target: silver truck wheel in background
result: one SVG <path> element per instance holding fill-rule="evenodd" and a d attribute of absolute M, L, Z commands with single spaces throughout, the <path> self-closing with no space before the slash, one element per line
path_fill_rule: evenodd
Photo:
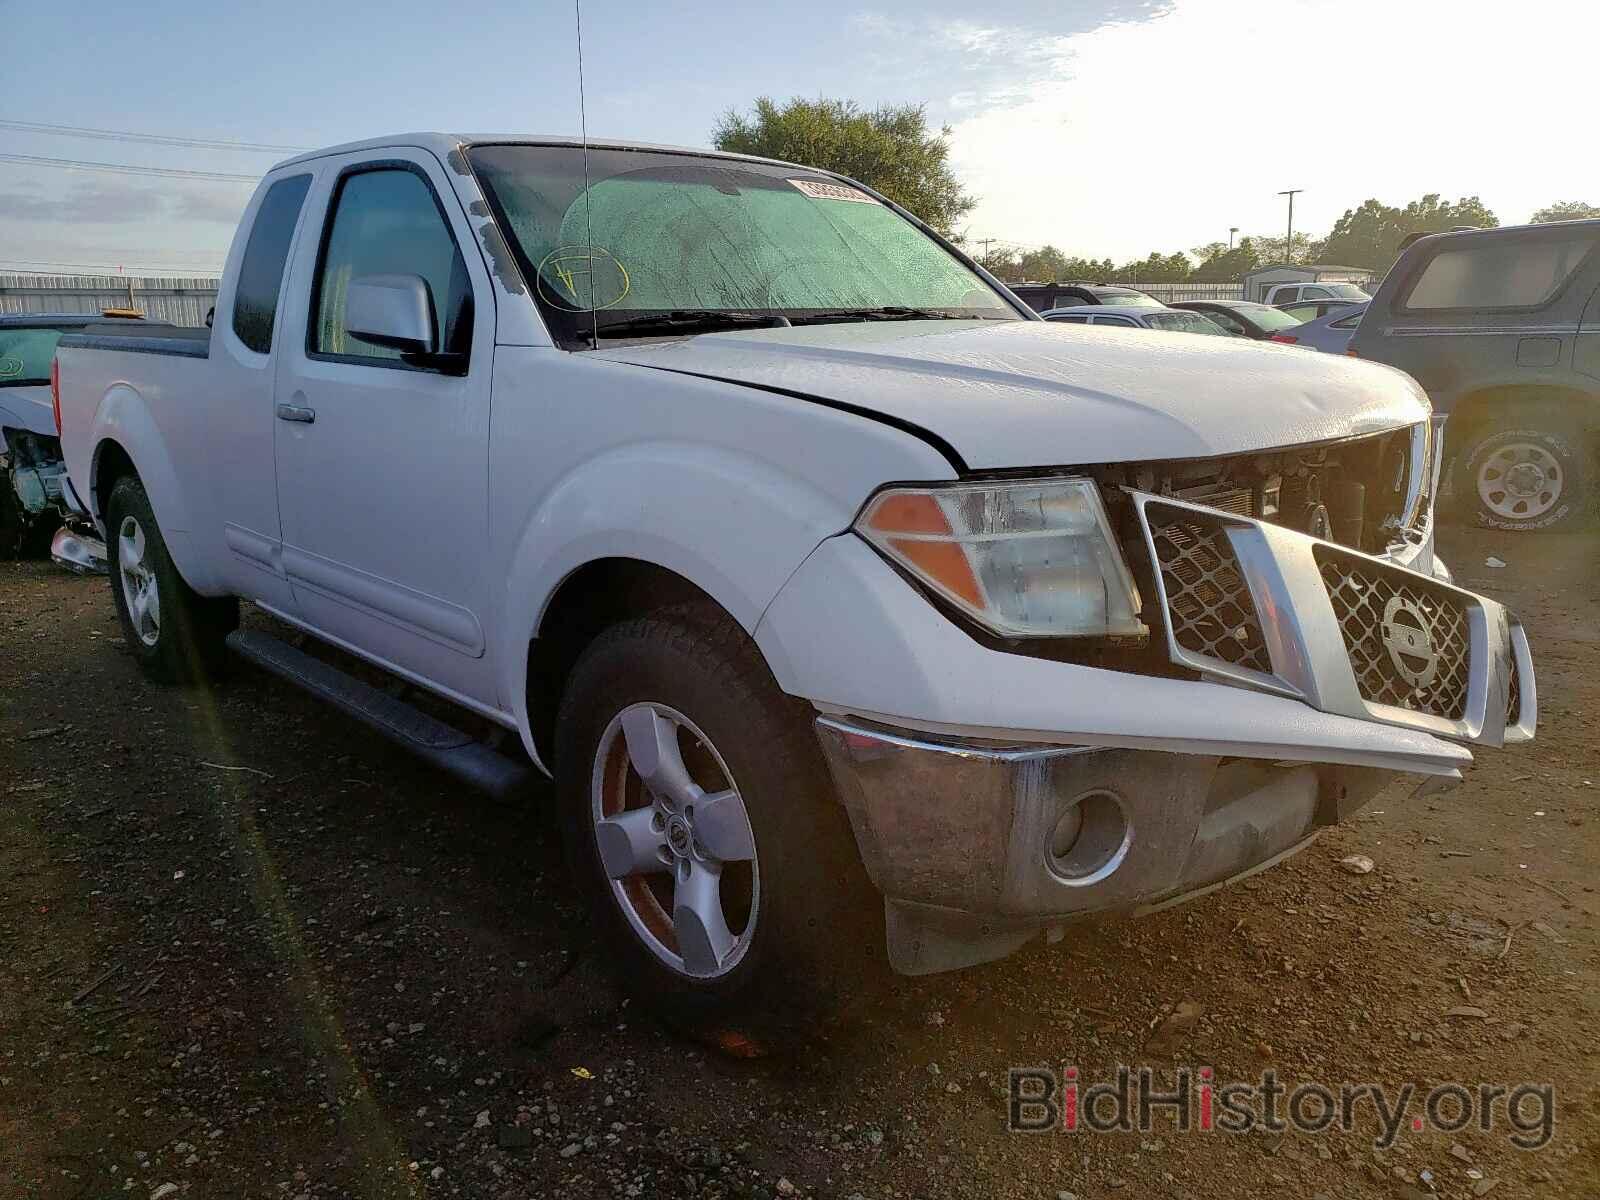
<path fill-rule="evenodd" d="M 134 516 L 128 515 L 121 523 L 118 533 L 118 552 L 119 572 L 124 599 L 135 633 L 146 646 L 154 647 L 160 638 L 160 598 L 158 581 L 146 560 L 146 540 L 144 532 Z"/>
<path fill-rule="evenodd" d="M 721 753 L 688 717 L 663 703 L 633 703 L 613 717 L 600 738 L 592 770 L 590 792 L 596 844 L 615 899 L 629 925 L 651 953 L 672 971 L 694 979 L 717 979 L 736 968 L 754 939 L 760 908 L 760 875 L 755 842 L 743 800 Z"/>
<path fill-rule="evenodd" d="M 1478 425 L 1463 436 L 1456 469 L 1456 496 L 1480 527 L 1512 531 L 1533 531 L 1578 526 L 1588 515 L 1595 469 L 1592 440 L 1558 414 L 1510 411 L 1495 422 Z"/>
<path fill-rule="evenodd" d="M 1510 521 L 1529 521 L 1544 515 L 1559 502 L 1565 485 L 1561 466 L 1548 451 L 1535 443 L 1518 441 L 1499 446 L 1480 461 L 1476 480 L 1478 496 L 1485 507 L 1497 516 Z"/>

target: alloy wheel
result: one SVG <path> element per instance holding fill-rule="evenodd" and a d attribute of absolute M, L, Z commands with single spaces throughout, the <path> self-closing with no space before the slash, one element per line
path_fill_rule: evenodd
<path fill-rule="evenodd" d="M 118 564 L 124 600 L 134 631 L 145 646 L 156 646 L 160 636 L 160 599 L 157 579 L 147 560 L 147 544 L 144 532 L 134 516 L 124 517 L 118 531 Z"/>
<path fill-rule="evenodd" d="M 749 949 L 756 929 L 760 899 L 760 875 L 754 838 L 743 798 L 723 758 L 699 728 L 683 714 L 663 703 L 634 703 L 612 718 L 599 740 L 591 781 L 591 809 L 596 845 L 616 902 L 636 934 L 661 962 L 679 975 L 705 980 L 724 976 L 735 968 Z"/>

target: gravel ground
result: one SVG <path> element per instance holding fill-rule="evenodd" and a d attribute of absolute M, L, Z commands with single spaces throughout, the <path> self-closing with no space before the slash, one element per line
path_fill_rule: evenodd
<path fill-rule="evenodd" d="M 1594 1197 L 1600 1194 L 1599 812 L 1600 536 L 1495 537 L 1447 530 L 1445 551 L 1465 583 L 1508 600 L 1529 624 L 1539 671 L 1542 729 L 1534 747 L 1487 754 L 1459 790 L 1418 800 L 1397 786 L 1301 856 L 1239 886 L 1141 921 L 1093 923 L 984 969 L 888 984 L 810 1033 L 751 1058 L 673 1036 L 613 989 L 570 901 L 552 818 L 543 804 L 493 805 L 399 755 L 373 734 L 259 673 L 244 670 L 214 693 L 148 685 L 122 648 L 105 580 L 70 577 L 42 563 L 0 564 L 0 1197 L 281 1197 L 1040 1197 Z M 1505 1131 L 1404 1132 L 1390 1150 L 1374 1150 L 1372 1121 L 1350 1134 L 1086 1133 L 1027 1136 L 1006 1133 L 1007 1066 L 1067 1062 L 1087 1081 L 1111 1077 L 1118 1064 L 1213 1066 L 1218 1080 L 1254 1078 L 1270 1066 L 1285 1080 L 1551 1083 L 1557 1098 L 1554 1139 L 1538 1152 L 1515 1149 Z M 1377 869 L 1359 877 L 1338 866 L 1346 854 L 1370 855 Z"/>

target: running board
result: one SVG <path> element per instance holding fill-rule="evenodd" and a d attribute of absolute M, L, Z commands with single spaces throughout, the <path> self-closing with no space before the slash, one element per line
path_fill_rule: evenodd
<path fill-rule="evenodd" d="M 329 702 L 432 765 L 497 798 L 509 798 L 522 792 L 537 778 L 533 768 L 507 756 L 402 701 L 270 635 L 252 630 L 238 630 L 227 635 L 226 643 L 233 652 L 273 674 Z"/>

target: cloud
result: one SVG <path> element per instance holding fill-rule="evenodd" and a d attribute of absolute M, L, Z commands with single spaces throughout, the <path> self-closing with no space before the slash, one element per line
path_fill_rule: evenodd
<path fill-rule="evenodd" d="M 70 190 L 60 194 L 37 188 L 0 191 L 0 217 L 17 222 L 137 226 L 154 221 L 170 220 L 218 222 L 233 226 L 242 212 L 249 194 L 211 184 L 171 184 L 155 188 L 137 184 L 93 181 L 76 183 Z"/>
<path fill-rule="evenodd" d="M 167 200 L 160 192 L 136 186 L 92 183 L 82 183 L 63 196 L 35 190 L 0 192 L 0 213 L 12 220 L 91 223 L 122 223 L 164 214 L 168 206 Z"/>
<path fill-rule="evenodd" d="M 1400 204 L 1432 190 L 1451 197 L 1476 193 L 1508 223 L 1559 196 L 1583 190 L 1582 126 L 1556 114 L 1586 112 L 1600 7 L 1591 0 L 1532 0 L 1508 19 L 1449 0 L 1175 0 L 1106 7 L 1091 29 L 1074 5 L 1071 27 L 958 19 L 926 24 L 919 38 L 898 33 L 899 55 L 926 60 L 935 50 L 949 60 L 943 97 L 930 106 L 930 118 L 952 123 L 952 164 L 981 202 L 970 218 L 971 233 L 1121 258 L 1224 238 L 1229 225 L 1261 233 L 1282 227 L 1284 188 L 1297 187 L 1296 228 L 1323 233 L 1343 211 L 1372 196 Z"/>
<path fill-rule="evenodd" d="M 198 186 L 191 190 L 186 190 L 175 196 L 174 215 L 184 220 L 215 222 L 232 227 L 236 226 L 249 199 L 249 193 L 233 189 Z"/>

